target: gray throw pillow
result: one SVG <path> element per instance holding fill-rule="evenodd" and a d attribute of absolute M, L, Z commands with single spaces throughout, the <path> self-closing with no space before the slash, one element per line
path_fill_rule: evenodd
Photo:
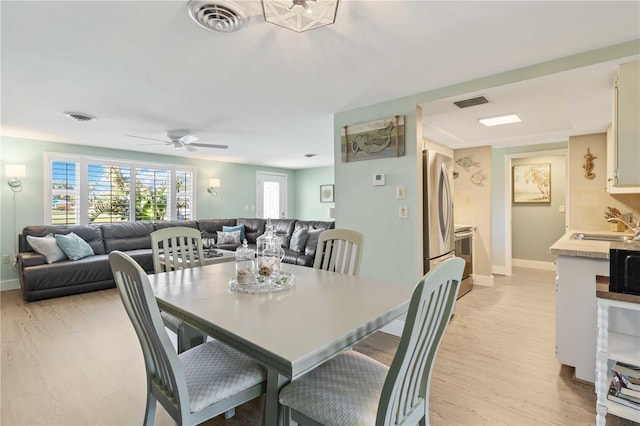
<path fill-rule="evenodd" d="M 289 248 L 294 251 L 298 252 L 302 252 L 305 250 L 305 246 L 308 236 L 308 229 L 297 229 L 293 234 L 290 241 Z"/>
<path fill-rule="evenodd" d="M 58 245 L 52 234 L 48 234 L 46 237 L 38 237 L 27 235 L 26 238 L 30 246 L 38 253 L 45 256 L 46 262 L 50 264 L 56 262 L 66 259 L 67 257 Z"/>
<path fill-rule="evenodd" d="M 217 231 L 217 245 L 228 244 L 240 244 L 240 240 L 241 230 L 236 230 L 238 231 L 226 232 Z"/>

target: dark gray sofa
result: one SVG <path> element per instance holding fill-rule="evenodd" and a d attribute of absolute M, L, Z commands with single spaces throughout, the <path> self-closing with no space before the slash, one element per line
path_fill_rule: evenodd
<path fill-rule="evenodd" d="M 247 242 L 254 248 L 258 237 L 265 232 L 266 219 L 240 218 L 236 219 L 207 219 L 194 221 L 121 222 L 112 224 L 92 225 L 46 225 L 25 227 L 19 237 L 19 252 L 17 262 L 19 279 L 24 299 L 28 301 L 32 301 L 110 288 L 115 286 L 108 260 L 108 253 L 116 249 L 125 252 L 135 260 L 149 273 L 153 272 L 151 243 L 150 234 L 155 230 L 172 226 L 185 226 L 199 229 L 204 237 L 215 237 L 217 231 L 222 231 L 223 226 L 234 226 L 244 224 Z M 312 267 L 317 245 L 317 236 L 321 230 L 334 228 L 334 222 L 302 221 L 291 219 L 271 220 L 277 234 L 282 238 L 285 256 L 282 262 Z M 46 263 L 45 257 L 35 252 L 26 239 L 27 235 L 40 237 L 50 234 L 67 234 L 71 232 L 77 234 L 91 246 L 95 255 L 73 261 L 68 259 L 50 264 Z M 304 249 L 300 251 L 291 250 L 289 244 L 296 229 L 305 229 L 317 232 L 311 232 Z M 235 250 L 238 245 L 223 245 L 218 248 Z"/>

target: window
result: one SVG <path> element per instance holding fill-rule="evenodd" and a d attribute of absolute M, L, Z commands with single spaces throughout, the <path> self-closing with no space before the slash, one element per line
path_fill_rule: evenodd
<path fill-rule="evenodd" d="M 45 205 L 51 206 L 45 214 L 45 221 L 54 224 L 109 223 L 113 222 L 145 220 L 191 220 L 194 216 L 194 168 L 164 164 L 156 164 L 83 157 L 73 157 L 62 154 L 47 154 L 48 180 L 45 186 L 51 189 L 46 195 Z"/>

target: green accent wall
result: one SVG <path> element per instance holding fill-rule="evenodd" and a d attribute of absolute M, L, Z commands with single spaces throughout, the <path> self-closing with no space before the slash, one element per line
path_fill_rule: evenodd
<path fill-rule="evenodd" d="M 320 185 L 334 184 L 334 167 L 330 166 L 328 167 L 322 167 L 297 170 L 295 173 L 295 183 L 293 190 L 292 197 L 294 201 L 294 208 L 296 212 L 296 218 L 303 220 L 309 220 L 326 221 L 331 220 L 328 215 L 328 211 L 329 207 L 334 207 L 336 203 L 320 203 Z"/>
<path fill-rule="evenodd" d="M 2 255 L 14 256 L 14 236 L 28 225 L 44 224 L 44 175 L 46 168 L 44 154 L 49 152 L 108 158 L 196 166 L 195 217 L 199 219 L 206 218 L 222 218 L 255 217 L 255 210 L 250 208 L 256 204 L 256 171 L 262 171 L 282 173 L 287 175 L 289 189 L 301 187 L 296 182 L 296 172 L 292 170 L 221 162 L 172 156 L 111 149 L 20 138 L 2 137 L 0 141 L 0 166 L 4 182 L 0 186 L 0 234 Z M 24 191 L 16 193 L 15 216 L 15 227 L 13 211 L 13 193 L 5 182 L 4 173 L 6 164 L 22 164 L 26 166 L 26 177 L 22 179 Z M 2 264 L 0 271 L 0 282 L 17 278 L 17 273 L 12 265 Z M 214 177 L 221 179 L 221 187 L 217 189 L 218 197 L 212 198 L 207 191 L 208 179 Z M 297 218 L 295 196 L 288 196 L 288 217 Z"/>

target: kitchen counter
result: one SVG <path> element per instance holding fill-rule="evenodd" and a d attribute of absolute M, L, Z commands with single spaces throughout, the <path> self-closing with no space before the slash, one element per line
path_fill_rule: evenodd
<path fill-rule="evenodd" d="M 577 233 L 594 234 L 618 236 L 622 235 L 632 237 L 634 236 L 629 232 L 594 231 L 570 230 L 550 247 L 550 253 L 556 255 L 561 256 L 584 257 L 598 259 L 609 259 L 609 250 L 612 248 L 640 251 L 640 244 L 633 242 L 628 243 L 622 242 L 597 241 L 591 240 L 576 240 L 571 237 Z"/>

